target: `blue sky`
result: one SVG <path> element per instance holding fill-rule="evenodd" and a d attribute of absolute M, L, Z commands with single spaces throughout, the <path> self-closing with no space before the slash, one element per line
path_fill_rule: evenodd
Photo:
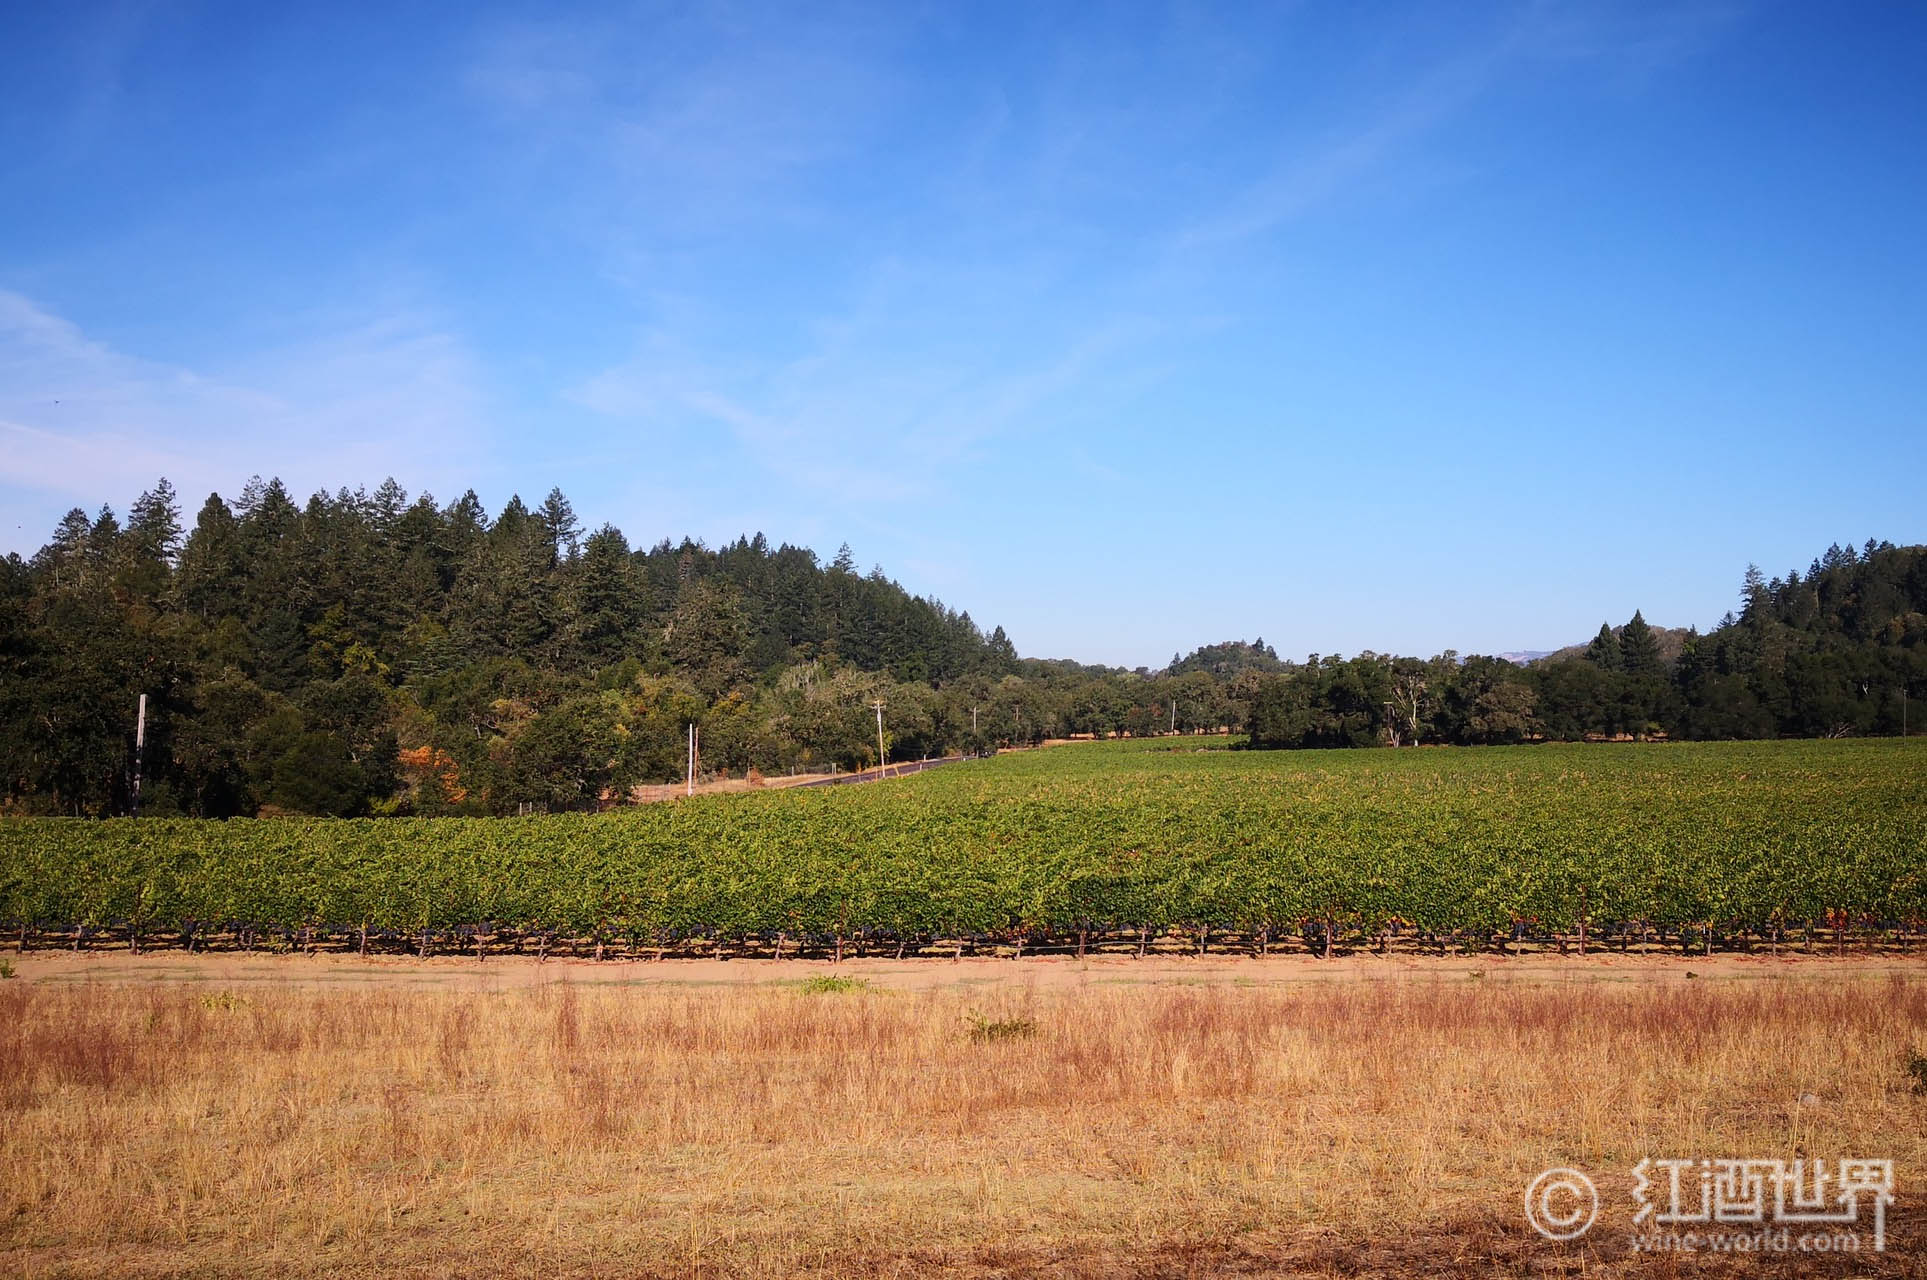
<path fill-rule="evenodd" d="M 1927 247 L 1925 7 L 1600 3 L 1296 5 L 7 5 L 0 22 L 0 548 L 31 553 L 69 506 L 125 505 L 164 473 L 187 506 L 277 472 L 298 492 L 397 480 L 446 500 L 473 486 L 490 508 L 561 485 L 587 522 L 613 521 L 636 543 L 757 531 L 832 554 L 840 541 L 908 586 L 1005 626 L 1023 653 L 1139 665 L 1221 638 L 1262 636 L 1282 653 L 1491 651 L 1583 641 L 1603 618 L 1708 625 L 1733 601 L 1746 562 L 1784 573 L 1838 540 L 1927 541 Z"/>

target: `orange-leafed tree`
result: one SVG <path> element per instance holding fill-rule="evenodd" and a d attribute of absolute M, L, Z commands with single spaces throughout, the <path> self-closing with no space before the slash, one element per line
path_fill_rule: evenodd
<path fill-rule="evenodd" d="M 402 750 L 399 754 L 399 763 L 412 800 L 412 807 L 416 813 L 432 814 L 446 811 L 462 804 L 467 799 L 467 791 L 461 780 L 459 767 L 447 753 L 438 748 L 426 745 Z"/>

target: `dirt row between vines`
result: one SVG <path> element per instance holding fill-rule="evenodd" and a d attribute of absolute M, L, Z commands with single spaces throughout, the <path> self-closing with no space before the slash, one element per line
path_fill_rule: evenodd
<path fill-rule="evenodd" d="M 132 956 L 123 948 L 111 951 L 34 950 L 1 956 L 25 982 L 276 984 L 337 988 L 363 986 L 485 991 L 556 983 L 687 986 L 782 984 L 830 974 L 856 978 L 880 988 L 904 990 L 1006 986 L 1047 989 L 1111 985 L 1182 985 L 1285 986 L 1328 983 L 1486 981 L 1529 984 L 1751 982 L 1790 978 L 1927 976 L 1927 956 L 1817 954 L 1677 956 L 1595 954 L 1585 957 L 1537 954 L 1443 958 L 1355 953 L 1327 959 L 1299 954 L 1253 956 L 1128 956 L 920 959 L 847 958 L 843 961 L 691 958 L 629 959 L 612 950 L 604 960 L 491 956 L 486 961 L 451 953 L 427 957 L 321 954 L 152 951 Z"/>

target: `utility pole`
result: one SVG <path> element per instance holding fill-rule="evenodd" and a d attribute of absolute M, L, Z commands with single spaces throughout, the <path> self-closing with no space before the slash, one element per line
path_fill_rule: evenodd
<path fill-rule="evenodd" d="M 1174 698 L 1171 703 L 1171 709 L 1170 732 L 1175 736 L 1175 723 L 1176 701 Z"/>
<path fill-rule="evenodd" d="M 688 761 L 686 775 L 687 790 L 686 794 L 693 797 L 693 791 L 697 758 L 697 727 L 693 721 L 688 725 Z"/>
<path fill-rule="evenodd" d="M 876 713 L 879 758 L 879 777 L 882 776 L 886 761 L 884 743 L 883 711 L 885 703 L 880 699 L 872 703 Z"/>
<path fill-rule="evenodd" d="M 142 775 L 147 697 L 146 693 L 141 693 L 138 699 L 137 724 L 132 789 L 131 816 L 138 818 Z"/>

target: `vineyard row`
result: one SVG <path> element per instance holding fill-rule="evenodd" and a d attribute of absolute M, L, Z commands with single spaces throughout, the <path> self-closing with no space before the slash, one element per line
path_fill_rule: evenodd
<path fill-rule="evenodd" d="M 247 945 L 246 939 L 322 938 L 391 950 L 564 948 L 756 955 L 903 946 L 908 954 L 985 950 L 1309 949 L 1594 946 L 1769 949 L 1809 937 L 1902 943 L 1927 922 L 1927 757 L 1906 743 L 1785 743 L 1662 747 L 1161 756 L 1094 749 L 979 762 L 869 787 L 684 801 L 621 813 L 509 819 L 0 821 L 0 923 L 27 938 L 121 938 L 130 947 L 169 935 L 180 945 Z"/>
<path fill-rule="evenodd" d="M 1309 956 L 1327 959 L 1361 954 L 1414 957 L 1552 954 L 1648 957 L 1726 953 L 1757 955 L 1916 955 L 1927 941 L 1927 929 L 1851 920 L 1840 914 L 1829 920 L 1774 927 L 1760 932 L 1687 926 L 1676 930 L 1637 923 L 1568 933 L 1536 929 L 1522 924 L 1507 931 L 1431 933 L 1393 925 L 1371 932 L 1334 923 L 1278 932 L 1175 928 L 1088 929 L 1062 934 L 1020 928 L 1001 935 L 898 935 L 883 931 L 860 931 L 847 937 L 833 935 L 749 934 L 729 938 L 663 934 L 612 939 L 487 926 L 402 932 L 341 926 L 260 927 L 245 925 L 185 927 L 173 932 L 142 932 L 125 921 L 102 926 L 20 927 L 13 941 L 16 953 L 61 949 L 76 952 L 383 956 L 662 961 L 668 959 L 766 960 L 933 959 L 1117 956 Z"/>

